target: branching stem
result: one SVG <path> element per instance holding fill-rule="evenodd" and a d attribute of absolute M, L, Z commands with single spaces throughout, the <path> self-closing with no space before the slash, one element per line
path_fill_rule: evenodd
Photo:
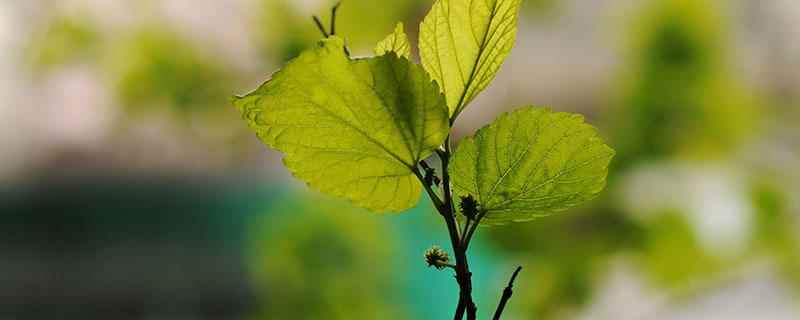
<path fill-rule="evenodd" d="M 424 177 L 418 168 L 414 168 L 414 172 L 427 191 L 440 215 L 442 216 L 446 224 L 456 262 L 454 268 L 456 273 L 455 277 L 459 287 L 459 300 L 454 317 L 455 320 L 461 320 L 466 312 L 467 320 L 476 320 L 477 308 L 472 297 L 472 283 L 466 251 L 467 247 L 464 243 L 465 237 L 465 233 L 459 230 L 459 225 L 456 219 L 456 207 L 453 198 L 448 170 L 450 158 L 452 154 L 449 136 L 445 141 L 443 148 L 436 151 L 441 163 L 442 174 L 441 185 L 443 198 L 440 199 L 432 186 L 426 183 Z M 427 167 L 427 164 L 423 162 L 420 166 Z M 468 226 L 466 224 L 463 230 L 466 231 Z"/>
<path fill-rule="evenodd" d="M 467 256 L 467 250 L 471 239 L 485 212 L 481 212 L 473 219 L 466 219 L 461 229 L 456 217 L 456 206 L 453 197 L 448 169 L 452 151 L 449 135 L 442 147 L 436 150 L 441 163 L 441 179 L 435 175 L 433 169 L 423 160 L 416 166 L 410 168 L 424 187 L 436 209 L 443 218 L 447 228 L 455 258 L 455 264 L 444 264 L 444 266 L 455 270 L 455 278 L 459 286 L 459 298 L 455 313 L 454 320 L 462 320 L 465 312 L 468 320 L 476 320 L 477 308 L 472 296 L 472 281 Z M 326 30 L 320 18 L 316 15 L 312 16 L 316 26 L 325 38 L 336 35 L 336 17 L 341 1 L 331 8 L 330 33 Z M 495 316 L 496 320 L 508 299 L 504 293 L 503 299 Z M 345 54 L 349 56 L 349 50 L 345 46 Z M 441 187 L 441 192 L 437 193 L 435 189 Z M 517 270 L 512 278 L 512 282 L 519 270 Z M 511 284 L 506 289 L 509 293 Z"/>
<path fill-rule="evenodd" d="M 462 241 L 462 245 L 467 249 L 476 230 L 480 222 L 485 215 L 487 211 L 481 210 L 478 214 L 473 222 L 467 226 L 465 226 L 465 232 Z"/>
<path fill-rule="evenodd" d="M 332 36 L 336 35 L 336 23 L 337 13 L 340 6 L 342 2 L 338 2 L 331 8 L 331 12 L 330 33 L 326 30 L 321 20 L 318 16 L 314 15 L 312 17 L 315 24 L 324 37 L 324 38 L 328 38 Z M 347 46 L 345 44 L 344 48 L 344 52 L 346 56 L 350 57 L 350 52 Z"/>

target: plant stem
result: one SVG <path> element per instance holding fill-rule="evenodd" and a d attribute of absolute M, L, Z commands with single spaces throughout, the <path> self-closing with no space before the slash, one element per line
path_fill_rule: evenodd
<path fill-rule="evenodd" d="M 476 217 L 473 223 L 465 226 L 465 230 L 466 230 L 463 234 L 462 244 L 467 251 L 469 244 L 480 222 L 485 215 L 486 211 L 481 210 Z"/>
<path fill-rule="evenodd" d="M 328 38 L 330 36 L 326 30 L 325 29 L 320 19 L 315 14 L 312 18 L 320 32 L 323 34 L 324 38 Z"/>
<path fill-rule="evenodd" d="M 331 18 L 330 31 L 330 35 L 336 35 L 336 23 L 337 11 L 341 4 L 341 2 L 338 2 L 332 7 L 331 12 Z"/>
<path fill-rule="evenodd" d="M 419 166 L 423 167 L 425 174 L 421 172 L 417 166 L 410 168 L 424 187 L 435 207 L 445 221 L 456 261 L 455 265 L 447 264 L 446 266 L 455 269 L 455 277 L 459 287 L 459 298 L 455 313 L 454 320 L 462 320 L 465 312 L 468 320 L 476 320 L 477 308 L 472 297 L 472 274 L 469 268 L 467 254 L 469 243 L 479 224 L 485 212 L 481 212 L 474 220 L 467 219 L 464 223 L 463 230 L 459 229 L 460 225 L 456 219 L 456 206 L 454 202 L 448 169 L 452 150 L 449 135 L 444 142 L 443 148 L 436 150 L 441 162 L 442 172 L 441 177 L 442 198 L 433 188 L 439 184 L 439 180 L 425 161 L 420 161 Z M 331 14 L 330 33 L 326 30 L 320 18 L 316 16 L 312 16 L 317 27 L 325 38 L 336 35 L 336 20 L 337 12 L 341 2 L 331 7 Z M 511 282 L 502 296 L 501 304 L 495 314 L 497 320 L 511 293 Z M 459 101 L 459 106 L 464 102 L 466 91 Z M 510 281 L 513 282 L 519 271 L 519 267 Z M 349 58 L 350 52 L 345 45 L 345 53 Z M 449 120 L 451 127 L 455 118 L 455 116 Z M 426 175 L 431 175 L 433 180 L 426 179 Z M 508 297 L 505 296 L 508 290 Z"/>
<path fill-rule="evenodd" d="M 440 198 L 438 194 L 434 191 L 432 186 L 425 182 L 424 177 L 418 168 L 412 168 L 412 170 L 420 181 L 433 202 L 434 206 L 445 221 L 450 239 L 456 262 L 454 269 L 456 273 L 455 277 L 459 287 L 459 299 L 454 318 L 456 320 L 462 320 L 465 311 L 469 320 L 475 320 L 477 308 L 472 298 L 472 285 L 466 252 L 466 246 L 462 243 L 463 236 L 459 231 L 459 226 L 455 216 L 455 207 L 453 199 L 448 170 L 451 153 L 450 139 L 447 137 L 443 150 L 437 150 L 437 154 L 441 160 L 442 170 L 442 181 L 441 185 L 443 198 Z M 426 167 L 426 164 L 421 163 L 420 166 Z"/>
<path fill-rule="evenodd" d="M 459 286 L 459 301 L 454 319 L 458 320 L 462 319 L 465 311 L 467 315 L 467 320 L 472 320 L 476 319 L 477 308 L 472 297 L 472 287 L 471 274 L 466 253 L 467 246 L 462 242 L 462 235 L 459 234 L 458 224 L 455 218 L 455 205 L 453 199 L 450 181 L 450 176 L 448 170 L 450 157 L 452 154 L 450 142 L 450 136 L 445 141 L 443 151 L 438 152 L 441 161 L 442 169 L 442 184 L 444 199 L 442 209 L 440 213 L 444 218 L 447 225 L 450 236 L 456 262 L 456 279 Z"/>
<path fill-rule="evenodd" d="M 514 272 L 507 286 L 504 290 L 501 299 L 492 319 L 495 320 L 499 320 L 509 299 L 510 299 L 513 293 L 513 284 L 515 280 L 522 268 L 520 265 Z"/>
<path fill-rule="evenodd" d="M 459 224 L 456 219 L 456 211 L 450 181 L 450 176 L 448 171 L 450 158 L 452 154 L 449 136 L 445 141 L 443 148 L 436 151 L 440 159 L 442 169 L 441 198 L 434 189 L 434 186 L 427 182 L 419 167 L 412 168 L 412 170 L 424 187 L 435 207 L 444 220 L 447 227 L 456 262 L 455 265 L 449 265 L 456 273 L 455 277 L 459 287 L 459 298 L 453 320 L 462 320 L 465 312 L 468 320 L 475 320 L 477 315 L 477 308 L 472 297 L 472 286 L 471 273 L 468 265 L 467 252 L 470 242 L 481 220 L 485 215 L 486 211 L 480 211 L 474 220 L 465 220 L 462 232 L 459 228 Z M 513 274 L 507 286 L 504 290 L 499 304 L 492 319 L 498 320 L 513 292 L 512 290 L 513 284 L 522 267 L 518 267 Z M 430 168 L 425 161 L 421 161 L 419 165 L 427 172 Z"/>
<path fill-rule="evenodd" d="M 316 15 L 312 16 L 313 19 L 317 27 L 324 37 L 324 38 L 328 38 L 332 36 L 336 35 L 336 29 L 337 13 L 340 6 L 342 2 L 337 2 L 331 9 L 331 13 L 330 32 L 326 31 L 320 18 Z M 344 51 L 347 56 L 350 57 L 350 52 L 347 46 L 345 46 Z"/>

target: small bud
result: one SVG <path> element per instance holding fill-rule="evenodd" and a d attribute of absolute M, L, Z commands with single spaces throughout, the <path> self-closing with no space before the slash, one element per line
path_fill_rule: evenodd
<path fill-rule="evenodd" d="M 461 196 L 460 210 L 462 214 L 470 220 L 474 220 L 477 215 L 479 211 L 479 205 L 472 195 Z"/>
<path fill-rule="evenodd" d="M 449 263 L 449 256 L 447 252 L 443 250 L 438 246 L 435 245 L 426 250 L 424 254 L 425 260 L 429 267 L 433 266 L 434 267 L 440 270 L 444 269 L 445 267 L 449 266 L 448 261 Z"/>

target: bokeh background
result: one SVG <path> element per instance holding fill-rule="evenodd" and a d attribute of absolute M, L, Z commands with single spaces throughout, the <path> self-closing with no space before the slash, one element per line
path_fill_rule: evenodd
<path fill-rule="evenodd" d="M 287 60 L 320 38 L 309 16 L 327 14 L 334 1 L 312 0 L 1 0 L 0 9 L 0 319 L 447 319 L 454 309 L 457 288 L 450 274 L 425 267 L 421 253 L 433 243 L 447 247 L 444 226 L 425 200 L 404 214 L 378 215 L 355 209 L 340 201 L 312 193 L 291 177 L 280 164 L 281 155 L 260 144 L 228 101 L 231 95 L 249 92 Z M 484 319 L 493 309 L 514 266 L 524 265 L 505 319 L 677 320 L 712 319 L 800 319 L 800 7 L 796 0 L 524 0 L 517 45 L 493 84 L 462 114 L 455 128 L 456 138 L 467 136 L 502 112 L 529 104 L 585 114 L 617 151 L 606 193 L 577 210 L 523 224 L 481 229 L 471 250 L 477 302 Z M 356 55 L 364 55 L 401 20 L 413 39 L 431 0 L 344 0 L 338 26 Z"/>

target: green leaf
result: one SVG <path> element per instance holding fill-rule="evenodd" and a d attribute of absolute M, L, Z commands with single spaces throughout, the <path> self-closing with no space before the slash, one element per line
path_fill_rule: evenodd
<path fill-rule="evenodd" d="M 400 211 L 415 206 L 422 188 L 411 169 L 442 143 L 448 132 L 446 104 L 435 83 L 431 81 L 422 68 L 393 54 L 368 59 L 352 60 L 344 54 L 344 41 L 336 36 L 321 41 L 316 48 L 306 51 L 251 94 L 234 99 L 234 103 L 263 142 L 285 153 L 284 163 L 293 174 L 313 188 L 325 193 L 349 199 L 356 205 L 376 211 Z"/>
<path fill-rule="evenodd" d="M 421 24 L 419 44 L 421 60 L 424 67 L 443 89 L 453 119 L 494 79 L 495 75 L 515 43 L 520 0 L 438 0 Z"/>
<path fill-rule="evenodd" d="M 565 210 L 592 198 L 604 188 L 609 164 L 615 152 L 598 137 L 595 127 L 583 123 L 583 116 L 566 113 L 555 113 L 547 109 L 528 107 L 503 115 L 491 124 L 479 130 L 474 137 L 465 138 L 454 154 L 449 172 L 451 176 L 455 195 L 465 197 L 471 195 L 476 198 L 485 214 L 482 223 L 491 224 L 500 224 L 511 221 L 523 221 Z"/>
<path fill-rule="evenodd" d="M 375 49 L 376 55 L 381 56 L 389 52 L 395 52 L 399 56 L 409 59 L 411 55 L 411 49 L 408 38 L 404 30 L 403 23 L 398 23 L 394 32 L 378 43 Z"/>

